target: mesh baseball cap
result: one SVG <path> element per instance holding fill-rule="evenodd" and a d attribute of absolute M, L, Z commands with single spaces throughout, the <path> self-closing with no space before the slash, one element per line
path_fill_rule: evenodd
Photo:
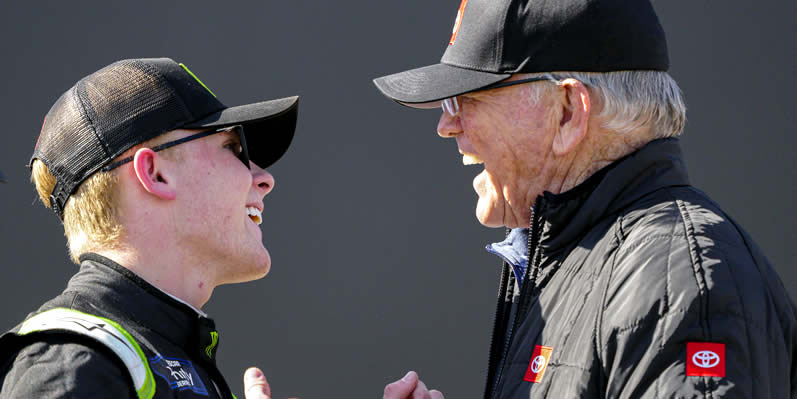
<path fill-rule="evenodd" d="M 653 8 L 648 0 L 461 0 L 451 39 L 440 63 L 381 77 L 373 81 L 384 95 L 407 106 L 422 108 L 434 106 L 442 99 L 478 90 L 487 89 L 517 73 L 550 72 L 562 71 L 601 72 L 625 70 L 667 70 L 669 65 L 665 35 Z"/>
<path fill-rule="evenodd" d="M 108 164 L 129 148 L 169 131 L 177 129 L 204 129 L 234 125 L 243 125 L 250 159 L 261 167 L 266 168 L 278 160 L 288 148 L 293 136 L 297 119 L 298 97 L 288 97 L 228 108 L 184 65 L 167 58 L 135 59 L 118 61 L 80 80 L 57 100 L 46 116 L 29 165 L 36 159 L 41 160 L 56 178 L 56 184 L 50 199 L 53 209 L 60 218 L 67 200 L 85 179 Z"/>

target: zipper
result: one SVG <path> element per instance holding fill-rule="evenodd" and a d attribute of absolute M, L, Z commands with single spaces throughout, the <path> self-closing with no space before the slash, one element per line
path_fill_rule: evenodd
<path fill-rule="evenodd" d="M 530 297 L 534 296 L 536 289 L 536 282 L 541 255 L 538 247 L 541 235 L 542 221 L 540 216 L 541 212 L 534 211 L 542 208 L 542 198 L 538 197 L 534 205 L 531 209 L 531 213 L 529 223 L 528 250 L 529 258 L 522 283 L 518 303 L 516 306 L 516 311 L 512 315 L 511 308 L 511 297 L 510 300 L 510 314 L 509 327 L 505 334 L 505 338 L 501 356 L 497 360 L 501 362 L 494 378 L 491 391 L 489 395 L 485 395 L 486 399 L 495 397 L 502 375 L 503 370 L 506 363 L 510 345 L 512 340 L 514 331 L 522 317 L 526 312 L 526 308 L 531 301 Z M 492 364 L 494 353 L 495 336 L 491 341 L 490 358 Z M 499 314 L 496 314 L 496 321 L 493 334 L 497 331 Z M 525 293 L 531 288 L 531 296 Z M 489 388 L 489 371 L 491 367 L 488 371 L 488 390 Z M 503 303 L 499 301 L 499 310 Z M 506 267 L 503 272 L 506 273 Z"/>
<path fill-rule="evenodd" d="M 484 398 L 488 399 L 492 390 L 491 382 L 493 379 L 491 374 L 494 369 L 496 362 L 500 360 L 495 358 L 497 347 L 497 340 L 500 335 L 498 333 L 502 323 L 506 309 L 507 291 L 512 274 L 508 269 L 510 267 L 505 261 L 502 266 L 502 270 L 499 285 L 496 309 L 490 341 L 490 346 L 488 356 L 488 363 L 486 372 L 485 383 Z M 510 229 L 506 228 L 505 239 L 510 234 Z"/>
<path fill-rule="evenodd" d="M 523 289 L 519 301 L 519 308 L 518 315 L 524 318 L 528 311 L 528 308 L 532 302 L 538 295 L 538 277 L 540 273 L 542 249 L 540 248 L 540 244 L 543 226 L 542 216 L 536 220 L 536 225 L 533 229 L 535 233 L 533 237 L 530 232 L 528 245 L 529 251 L 529 264 L 525 274 L 524 281 L 529 281 L 529 283 L 523 285 L 529 287 L 530 293 L 524 295 Z M 540 209 L 540 213 L 543 213 L 544 204 L 538 200 L 536 209 Z"/>
<path fill-rule="evenodd" d="M 497 363 L 500 359 L 495 358 L 498 343 L 499 331 L 506 312 L 506 303 L 505 298 L 509 279 L 507 275 L 512 273 L 507 271 L 508 266 L 505 262 L 502 270 L 501 281 L 499 285 L 499 292 L 495 316 L 491 336 L 485 387 L 484 398 L 489 398 L 492 390 L 491 381 L 495 379 L 491 375 Z"/>

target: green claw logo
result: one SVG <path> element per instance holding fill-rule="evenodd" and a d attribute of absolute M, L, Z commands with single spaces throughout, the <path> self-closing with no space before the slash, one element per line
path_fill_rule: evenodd
<path fill-rule="evenodd" d="M 214 349 L 218 343 L 218 334 L 215 330 L 210 333 L 211 335 L 211 340 L 212 340 L 211 344 L 206 347 L 205 351 L 209 359 L 212 359 L 213 348 Z"/>

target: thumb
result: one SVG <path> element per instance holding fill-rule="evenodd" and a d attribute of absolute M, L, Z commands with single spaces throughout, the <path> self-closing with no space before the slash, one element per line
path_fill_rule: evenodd
<path fill-rule="evenodd" d="M 385 386 L 383 399 L 403 399 L 409 397 L 417 386 L 419 381 L 417 373 L 413 371 L 410 371 L 401 379 Z"/>
<path fill-rule="evenodd" d="M 253 367 L 249 367 L 244 374 L 244 393 L 246 399 L 270 399 L 271 395 L 270 387 L 263 372 L 259 368 Z"/>

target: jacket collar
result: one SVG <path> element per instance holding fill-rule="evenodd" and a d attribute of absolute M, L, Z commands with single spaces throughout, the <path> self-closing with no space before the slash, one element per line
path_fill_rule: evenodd
<path fill-rule="evenodd" d="M 152 285 L 128 269 L 105 257 L 91 252 L 80 257 L 81 263 L 79 272 L 70 279 L 66 291 L 76 291 L 90 299 L 91 305 L 114 316 L 126 318 L 129 326 L 140 326 L 147 330 L 157 333 L 176 345 L 185 349 L 187 353 L 195 354 L 199 350 L 198 356 L 203 360 L 215 362 L 215 344 L 211 358 L 201 356 L 211 331 L 216 332 L 214 322 L 199 311 Z"/>
<path fill-rule="evenodd" d="M 563 247 L 577 240 L 594 225 L 604 218 L 620 211 L 635 201 L 648 194 L 666 187 L 690 185 L 678 138 L 669 138 L 652 141 L 637 151 L 615 162 L 601 170 L 576 187 L 562 194 L 542 193 L 535 206 L 544 220 L 541 244 L 548 253 Z"/>

